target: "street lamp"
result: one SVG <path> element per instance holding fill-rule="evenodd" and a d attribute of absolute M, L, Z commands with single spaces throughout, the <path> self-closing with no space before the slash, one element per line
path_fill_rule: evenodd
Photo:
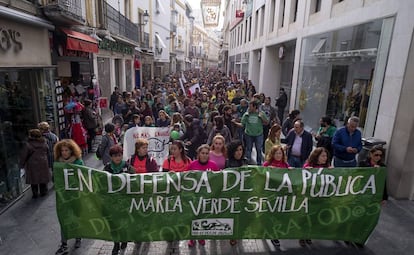
<path fill-rule="evenodd" d="M 149 20 L 150 14 L 149 16 L 148 10 L 145 10 L 145 11 L 142 16 L 143 18 L 143 23 L 138 23 L 138 25 L 143 26 L 147 24 Z"/>

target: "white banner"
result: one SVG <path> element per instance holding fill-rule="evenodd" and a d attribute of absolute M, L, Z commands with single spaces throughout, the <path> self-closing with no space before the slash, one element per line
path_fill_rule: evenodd
<path fill-rule="evenodd" d="M 169 149 L 170 131 L 169 127 L 134 127 L 127 130 L 124 137 L 123 146 L 123 156 L 124 160 L 128 160 L 135 152 L 135 143 L 136 139 L 141 138 L 147 139 L 149 143 L 148 148 L 148 154 L 154 158 L 157 162 L 158 166 L 161 166 L 164 160 L 168 157 L 169 153 Z"/>
<path fill-rule="evenodd" d="M 179 79 L 180 85 L 180 86 L 185 96 L 187 96 L 187 95 L 186 91 L 184 87 L 182 78 Z"/>
<path fill-rule="evenodd" d="M 189 89 L 192 95 L 193 94 L 194 94 L 196 90 L 196 88 L 198 88 L 200 92 L 201 90 L 199 83 L 195 83 L 197 84 L 192 85 Z"/>

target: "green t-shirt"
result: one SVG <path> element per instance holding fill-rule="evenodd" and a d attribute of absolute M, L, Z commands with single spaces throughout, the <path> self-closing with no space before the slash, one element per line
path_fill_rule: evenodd
<path fill-rule="evenodd" d="M 244 128 L 246 134 L 250 136 L 258 136 L 263 134 L 263 123 L 262 118 L 266 120 L 267 120 L 266 115 L 262 112 L 260 113 L 261 117 L 259 117 L 259 113 L 255 112 L 246 112 L 242 117 L 241 122 Z"/>
<path fill-rule="evenodd" d="M 324 127 L 320 127 L 317 132 L 318 135 L 332 138 L 336 130 L 336 127 L 334 126 L 329 126 L 327 130 L 324 133 L 323 131 Z"/>

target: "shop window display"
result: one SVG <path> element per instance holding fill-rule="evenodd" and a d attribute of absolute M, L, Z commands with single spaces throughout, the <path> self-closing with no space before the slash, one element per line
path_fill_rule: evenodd
<path fill-rule="evenodd" d="M 0 70 L 0 210 L 6 206 L 20 195 L 26 188 L 24 172 L 19 169 L 18 162 L 22 147 L 27 138 L 29 129 L 36 128 L 39 121 L 47 121 L 50 125 L 53 132 L 57 130 L 54 124 L 56 123 L 57 111 L 55 103 L 56 99 L 53 80 L 54 74 L 54 68 L 50 69 L 6 69 Z"/>
<path fill-rule="evenodd" d="M 320 117 L 326 115 L 332 118 L 337 126 L 342 126 L 350 116 L 356 116 L 360 117 L 360 128 L 364 128 L 370 96 L 373 75 L 377 58 L 378 47 L 381 34 L 382 20 L 376 20 L 371 22 L 326 33 L 308 37 L 303 42 L 299 73 L 298 87 L 296 99 L 296 105 L 302 113 L 305 123 L 315 130 L 318 126 Z"/>
<path fill-rule="evenodd" d="M 37 123 L 36 118 L 36 114 L 33 109 L 36 104 L 35 100 L 37 97 L 35 87 L 37 82 L 40 78 L 40 71 L 0 71 L 0 209 L 5 206 L 22 192 L 25 186 L 23 177 L 18 166 L 18 160 L 22 146 L 27 136 L 27 131 L 31 128 L 35 127 Z"/>

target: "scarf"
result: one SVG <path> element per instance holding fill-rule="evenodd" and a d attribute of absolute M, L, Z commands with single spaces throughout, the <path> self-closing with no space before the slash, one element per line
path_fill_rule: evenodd
<path fill-rule="evenodd" d="M 117 165 L 115 165 L 111 160 L 111 169 L 112 169 L 114 174 L 118 174 L 118 173 L 122 172 L 122 170 L 125 166 L 126 162 L 125 161 L 121 161 L 121 163 Z"/>
<path fill-rule="evenodd" d="M 72 163 L 76 161 L 76 157 L 74 156 L 72 156 L 67 159 L 62 158 L 64 157 L 59 157 L 58 162 L 68 163 Z"/>

